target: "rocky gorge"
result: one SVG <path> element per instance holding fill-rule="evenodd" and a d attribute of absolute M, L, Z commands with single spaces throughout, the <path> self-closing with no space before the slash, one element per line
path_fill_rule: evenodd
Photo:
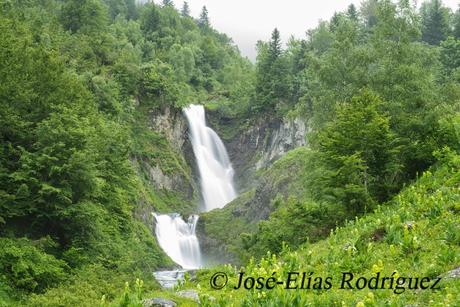
<path fill-rule="evenodd" d="M 205 258 L 211 263 L 219 259 L 232 262 L 236 261 L 235 254 L 227 249 L 228 238 L 222 238 L 221 234 L 225 229 L 225 225 L 217 234 L 207 223 L 218 220 L 223 213 L 228 222 L 246 223 L 245 231 L 255 230 L 258 221 L 267 219 L 274 209 L 272 200 L 278 195 L 285 197 L 294 193 L 292 187 L 297 182 L 285 174 L 296 171 L 296 165 L 290 165 L 288 170 L 281 172 L 275 168 L 271 171 L 271 166 L 288 152 L 298 147 L 308 146 L 307 135 L 309 130 L 307 121 L 299 117 L 293 118 L 275 118 L 261 119 L 254 121 L 249 125 L 245 125 L 237 131 L 230 134 L 225 132 L 233 128 L 228 118 L 217 111 L 208 111 L 205 118 L 209 124 L 218 134 L 222 136 L 235 171 L 235 183 L 240 196 L 222 209 L 218 209 L 202 214 L 197 225 L 197 235 Z M 149 161 L 136 161 L 147 176 L 149 185 L 157 191 L 165 193 L 179 193 L 181 198 L 189 200 L 188 205 L 184 207 L 177 206 L 177 212 L 186 216 L 197 203 L 201 202 L 199 190 L 199 177 L 189 137 L 189 129 L 182 111 L 167 108 L 159 112 L 150 112 L 148 119 L 149 128 L 159 133 L 166 141 L 170 150 L 174 152 L 178 161 L 183 161 L 186 166 L 173 169 L 164 169 L 160 163 L 149 163 Z M 154 222 L 150 213 L 151 206 L 140 206 L 139 215 L 144 222 L 153 231 Z M 158 208 L 156 204 L 152 204 L 154 208 Z"/>

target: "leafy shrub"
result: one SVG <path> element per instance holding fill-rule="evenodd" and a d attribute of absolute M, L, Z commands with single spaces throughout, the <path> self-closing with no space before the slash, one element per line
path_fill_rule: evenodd
<path fill-rule="evenodd" d="M 345 211 L 339 206 L 326 203 L 318 203 L 311 201 L 306 201 L 302 202 L 295 199 L 289 199 L 286 201 L 278 200 L 275 205 L 278 209 L 272 214 L 268 220 L 259 222 L 258 229 L 255 233 L 244 238 L 243 243 L 243 249 L 248 251 L 248 255 L 259 257 L 265 255 L 268 250 L 274 253 L 282 252 L 283 242 L 288 244 L 290 247 L 295 248 L 308 241 L 316 241 L 326 237 L 329 233 L 329 230 L 334 228 L 336 224 L 344 220 L 346 215 Z"/>
<path fill-rule="evenodd" d="M 27 239 L 16 239 L 0 238 L 0 280 L 11 287 L 22 290 L 26 292 L 32 292 L 39 293 L 44 291 L 48 288 L 56 285 L 64 280 L 67 275 L 66 271 L 68 268 L 64 261 L 56 259 L 54 256 L 46 253 L 38 247 L 31 241 Z"/>
<path fill-rule="evenodd" d="M 399 184 L 399 177 L 402 166 L 398 158 L 399 151 L 398 140 L 390 128 L 390 117 L 381 110 L 383 102 L 373 93 L 366 90 L 356 96 L 350 102 L 337 106 L 337 118 L 324 129 L 318 133 L 315 143 L 318 154 L 318 162 L 316 174 L 311 180 L 312 188 L 317 199 L 329 198 L 345 205 L 348 209 L 358 213 L 367 211 L 372 204 L 388 200 L 391 195 L 395 193 Z"/>

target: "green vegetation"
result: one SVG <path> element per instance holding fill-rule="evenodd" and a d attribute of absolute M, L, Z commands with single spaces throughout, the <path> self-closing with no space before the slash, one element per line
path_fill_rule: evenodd
<path fill-rule="evenodd" d="M 242 266 L 247 275 L 285 278 L 288 271 L 303 271 L 337 280 L 345 270 L 368 277 L 378 274 L 435 278 L 458 267 L 460 251 L 460 8 L 454 13 L 438 0 L 427 0 L 418 11 L 407 1 L 365 0 L 359 8 L 352 5 L 307 32 L 304 39 L 291 39 L 284 48 L 277 28 L 268 42 L 259 42 L 255 66 L 241 56 L 229 37 L 214 30 L 206 6 L 195 21 L 186 2 L 179 12 L 172 2 L 138 4 L 133 0 L 0 0 L 0 306 L 141 306 L 143 298 L 166 297 L 186 306 L 196 304 L 172 291 L 161 290 L 151 271 L 175 265 L 160 249 L 151 231 L 151 212 L 194 213 L 198 196 L 189 163 L 169 122 L 189 103 L 204 103 L 213 116 L 212 124 L 226 141 L 238 138 L 241 132 L 261 122 L 288 117 L 303 117 L 308 124 L 308 146 L 294 149 L 267 168 L 258 171 L 248 189 L 226 207 L 202 215 L 198 227 L 204 249 L 216 260 L 226 259 Z M 275 289 L 270 291 L 225 289 L 218 292 L 209 288 L 209 277 L 216 271 L 228 272 L 231 283 L 236 281 L 238 270 L 229 265 L 200 270 L 196 280 L 187 280 L 179 289 L 196 288 L 204 305 L 281 306 L 326 305 L 335 306 L 460 305 L 458 279 L 443 279 L 439 291 L 361 291 L 340 289 L 301 291 Z M 152 124 L 154 118 L 166 114 L 164 122 Z"/>
<path fill-rule="evenodd" d="M 269 219 L 280 233 L 289 237 L 285 242 L 296 245 L 310 238 L 318 239 L 318 233 L 325 233 L 325 228 L 342 223 L 345 219 L 371 211 L 375 206 L 386 202 L 436 162 L 435 154 L 446 146 L 455 147 L 456 141 L 452 134 L 455 128 L 445 128 L 444 123 L 456 116 L 460 106 L 460 84 L 458 80 L 458 40 L 454 32 L 459 11 L 453 13 L 439 1 L 425 2 L 419 12 L 406 1 L 397 2 L 368 0 L 358 10 L 351 5 L 346 12 L 335 14 L 330 21 L 320 23 L 317 28 L 308 31 L 306 39 L 290 40 L 285 50 L 279 45 L 279 32 L 275 29 L 269 42 L 259 44 L 253 107 L 259 111 L 253 113 L 260 116 L 260 110 L 265 110 L 267 116 L 305 116 L 313 129 L 308 136 L 310 147 L 299 161 L 302 165 L 293 172 L 290 167 L 282 168 L 281 178 L 295 175 L 292 181 L 300 182 L 295 189 L 308 191 L 302 199 L 293 193 L 289 202 L 278 201 L 276 206 L 269 205 L 277 193 L 271 194 L 266 204 L 274 213 Z M 312 209 L 317 216 L 323 216 L 319 223 L 312 218 L 314 227 L 298 239 L 284 226 L 294 216 L 282 212 L 296 212 L 295 206 L 303 207 L 308 217 L 310 208 L 321 208 L 319 212 L 330 212 L 323 215 Z M 274 246 L 267 241 L 277 242 L 262 221 L 258 226 L 265 228 L 255 237 L 268 239 L 260 250 L 280 251 L 283 239 Z M 264 197 L 266 189 L 255 193 L 254 199 Z M 423 33 L 436 37 L 436 42 L 428 42 Z M 243 250 L 250 250 L 255 241 L 250 239 Z M 289 161 L 288 155 L 280 161 Z"/>
<path fill-rule="evenodd" d="M 174 115 L 184 104 L 221 97 L 229 101 L 245 95 L 240 88 L 252 74 L 251 64 L 241 56 L 228 37 L 213 30 L 208 20 L 197 22 L 185 12 L 181 17 L 170 1 L 160 6 L 154 4 L 136 5 L 134 0 L 113 1 L 85 0 L 49 1 L 0 1 L 0 223 L 0 305 L 36 305 L 94 306 L 101 303 L 101 298 L 125 306 L 130 304 L 118 299 L 126 281 L 132 282 L 137 278 L 143 278 L 147 292 L 159 288 L 150 275 L 156 268 L 171 266 L 172 262 L 160 249 L 144 216 L 153 211 L 190 213 L 196 207 L 191 171 L 178 148 L 174 147 L 164 133 L 151 128 L 152 115 L 160 114 L 167 109 Z M 167 189 L 152 181 L 150 173 L 152 169 L 181 183 L 180 187 Z"/>
<path fill-rule="evenodd" d="M 433 278 L 458 267 L 459 244 L 454 233 L 458 232 L 458 163 L 460 88 L 458 73 L 458 37 L 455 32 L 459 11 L 453 13 L 439 1 L 427 1 L 418 12 L 404 0 L 395 4 L 389 1 L 365 1 L 358 10 L 353 6 L 307 33 L 307 39 L 291 40 L 284 51 L 279 43 L 279 32 L 275 29 L 269 42 L 259 44 L 253 110 L 264 111 L 267 117 L 304 116 L 311 124 L 312 131 L 307 137 L 311 146 L 291 151 L 265 171 L 258 173 L 256 189 L 246 193 L 223 209 L 205 214 L 201 223 L 206 242 L 238 257 L 233 263 L 240 265 L 247 275 L 270 277 L 274 270 L 285 277 L 289 270 L 315 272 L 315 276 L 340 276 L 341 272 L 348 271 L 367 276 L 380 270 L 388 275 L 397 269 L 399 276 L 429 276 Z M 283 306 L 322 305 L 369 306 L 417 304 L 458 304 L 458 282 L 445 279 L 440 291 L 396 295 L 389 291 L 308 291 L 268 290 L 234 291 L 231 287 L 221 293 L 209 289 L 209 279 L 213 272 L 226 271 L 236 284 L 238 270 L 227 266 L 203 271 L 198 283 L 202 292 L 216 298 L 217 305 L 229 305 L 228 297 L 235 306 Z M 286 178 L 292 188 L 283 196 L 283 182 Z M 218 223 L 233 226 L 227 231 L 218 231 Z M 253 211 L 266 213 L 263 220 L 254 217 Z M 198 287 L 191 282 L 188 287 Z"/>
<path fill-rule="evenodd" d="M 383 103 L 375 96 L 365 91 L 362 95 L 353 97 L 350 103 L 338 104 L 336 118 L 318 133 L 315 147 L 317 147 L 316 164 L 317 172 L 311 175 L 310 185 L 315 191 L 315 198 L 326 198 L 333 202 L 343 204 L 347 210 L 356 213 L 366 211 L 367 207 L 379 202 L 385 201 L 400 186 L 401 162 L 399 161 L 400 149 L 397 138 L 390 128 L 390 117 L 381 111 Z"/>
<path fill-rule="evenodd" d="M 284 247 L 279 257 L 267 252 L 266 256 L 258 262 L 252 260 L 242 269 L 246 276 L 269 277 L 275 272 L 277 280 L 286 281 L 288 271 L 313 272 L 313 278 L 331 276 L 333 287 L 328 290 L 285 290 L 281 286 L 271 290 L 235 290 L 239 269 L 228 265 L 201 271 L 197 282 L 189 282 L 186 287 L 198 287 L 202 292 L 202 304 L 210 306 L 207 296 L 216 298 L 213 306 L 230 306 L 229 299 L 236 306 L 252 306 L 256 305 L 273 306 L 398 306 L 411 304 L 437 306 L 445 305 L 456 306 L 460 302 L 458 294 L 460 283 L 452 278 L 441 279 L 440 290 L 409 290 L 406 281 L 405 290 L 353 290 L 339 289 L 343 272 L 352 272 L 357 276 L 372 277 L 379 273 L 383 276 L 391 276 L 395 270 L 400 277 L 425 277 L 436 278 L 455 268 L 458 264 L 460 252 L 459 232 L 460 156 L 446 149 L 440 156 L 439 165 L 423 174 L 415 184 L 406 188 L 396 197 L 384 206 L 378 206 L 372 214 L 346 222 L 344 226 L 334 228 L 327 239 L 312 244 L 307 243 L 294 250 Z M 229 277 L 229 285 L 223 290 L 218 291 L 210 289 L 209 282 L 212 272 L 225 271 Z"/>

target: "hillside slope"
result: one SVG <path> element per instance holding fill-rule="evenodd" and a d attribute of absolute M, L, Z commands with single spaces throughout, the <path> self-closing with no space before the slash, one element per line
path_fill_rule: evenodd
<path fill-rule="evenodd" d="M 379 206 L 374 213 L 347 222 L 344 226 L 333 229 L 327 239 L 311 244 L 304 244 L 297 250 L 284 249 L 280 256 L 268 255 L 259 262 L 252 261 L 241 269 L 248 276 L 270 278 L 275 271 L 276 280 L 285 281 L 289 271 L 313 273 L 311 288 L 317 277 L 323 278 L 321 289 L 289 290 L 278 287 L 272 290 L 232 290 L 237 283 L 239 270 L 230 266 L 225 266 L 202 272 L 199 277 L 198 285 L 190 282 L 187 287 L 197 287 L 203 290 L 203 303 L 207 294 L 215 297 L 222 307 L 228 305 L 230 300 L 234 306 L 250 306 L 254 305 L 275 306 L 398 306 L 406 305 L 417 306 L 457 306 L 460 302 L 460 280 L 456 278 L 445 276 L 447 272 L 460 268 L 460 155 L 447 151 L 437 166 L 432 170 L 425 173 L 414 184 L 407 187 L 386 205 Z M 354 282 L 361 276 L 368 278 L 375 277 L 378 272 L 381 277 L 399 277 L 428 278 L 432 280 L 442 277 L 437 290 L 414 290 L 414 283 L 409 290 L 408 278 L 403 287 L 388 289 L 389 285 L 383 290 L 357 289 L 352 282 L 353 289 L 338 289 L 344 272 L 354 273 Z M 218 291 L 209 289 L 209 282 L 212 272 L 225 271 L 229 277 L 229 284 L 224 290 Z M 324 289 L 326 277 L 332 277 L 332 289 Z"/>

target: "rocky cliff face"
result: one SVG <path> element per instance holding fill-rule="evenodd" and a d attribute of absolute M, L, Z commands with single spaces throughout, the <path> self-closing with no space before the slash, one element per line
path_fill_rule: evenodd
<path fill-rule="evenodd" d="M 195 208 L 198 191 L 193 169 L 195 163 L 192 149 L 188 137 L 188 125 L 181 111 L 166 108 L 162 110 L 153 110 L 149 111 L 145 128 L 153 132 L 158 136 L 161 147 L 155 149 L 155 144 L 150 144 L 157 152 L 153 155 L 161 158 L 155 159 L 144 157 L 134 157 L 133 162 L 138 170 L 140 177 L 144 178 L 145 196 L 140 199 L 136 207 L 135 214 L 154 232 L 154 223 L 152 213 L 153 210 L 163 213 L 169 213 L 178 212 L 186 215 L 192 212 Z"/>
<path fill-rule="evenodd" d="M 220 129 L 233 120 L 225 118 L 214 112 L 207 112 L 208 120 L 211 127 L 223 138 L 235 171 L 235 181 L 239 190 L 243 191 L 256 186 L 255 177 L 255 172 L 268 167 L 290 150 L 298 147 L 307 145 L 306 135 L 309 129 L 307 124 L 303 118 L 265 119 L 259 120 L 249 127 L 240 131 L 230 138 L 226 138 Z M 189 174 L 175 172 L 166 174 L 160 165 L 155 165 L 144 163 L 152 186 L 162 189 L 184 193 L 188 197 L 192 198 L 196 190 L 197 174 L 195 158 L 188 136 L 188 124 L 181 111 L 167 108 L 160 112 L 152 110 L 149 114 L 149 128 L 165 137 L 170 146 L 186 163 L 190 167 Z"/>
<path fill-rule="evenodd" d="M 151 111 L 149 115 L 149 128 L 164 136 L 170 146 L 177 155 L 179 159 L 184 160 L 190 168 L 184 172 L 173 172 L 166 175 L 159 165 L 147 165 L 149 176 L 153 186 L 160 189 L 164 189 L 170 191 L 178 191 L 183 194 L 189 199 L 193 199 L 196 188 L 195 179 L 193 173 L 195 162 L 193 152 L 188 136 L 188 125 L 186 120 L 181 111 L 177 110 L 173 111 L 169 108 L 165 108 L 162 112 L 157 112 Z"/>
<path fill-rule="evenodd" d="M 214 112 L 210 112 L 208 118 L 211 125 L 219 135 L 223 135 L 226 146 L 235 171 L 235 181 L 239 191 L 244 191 L 255 185 L 255 172 L 269 166 L 287 152 L 297 147 L 303 146 L 307 145 L 306 133 L 310 131 L 307 123 L 303 118 L 265 119 L 261 119 L 256 121 L 247 128 L 239 131 L 229 138 L 225 138 L 225 134 L 218 130 L 232 121 Z"/>
<path fill-rule="evenodd" d="M 246 144 L 254 144 L 254 151 L 259 153 L 257 161 L 255 163 L 255 169 L 257 170 L 265 167 L 271 164 L 278 159 L 288 151 L 297 147 L 306 145 L 306 136 L 307 128 L 304 120 L 300 118 L 293 119 L 286 119 L 269 123 L 268 126 L 264 125 L 260 127 L 254 127 L 248 134 L 243 134 L 239 141 L 237 148 L 242 151 Z"/>
<path fill-rule="evenodd" d="M 185 145 L 188 140 L 188 128 L 186 120 L 183 115 L 181 111 L 177 110 L 173 111 L 168 107 L 161 111 L 157 111 L 151 110 L 149 113 L 149 128 L 163 135 L 177 152 L 183 152 Z"/>

